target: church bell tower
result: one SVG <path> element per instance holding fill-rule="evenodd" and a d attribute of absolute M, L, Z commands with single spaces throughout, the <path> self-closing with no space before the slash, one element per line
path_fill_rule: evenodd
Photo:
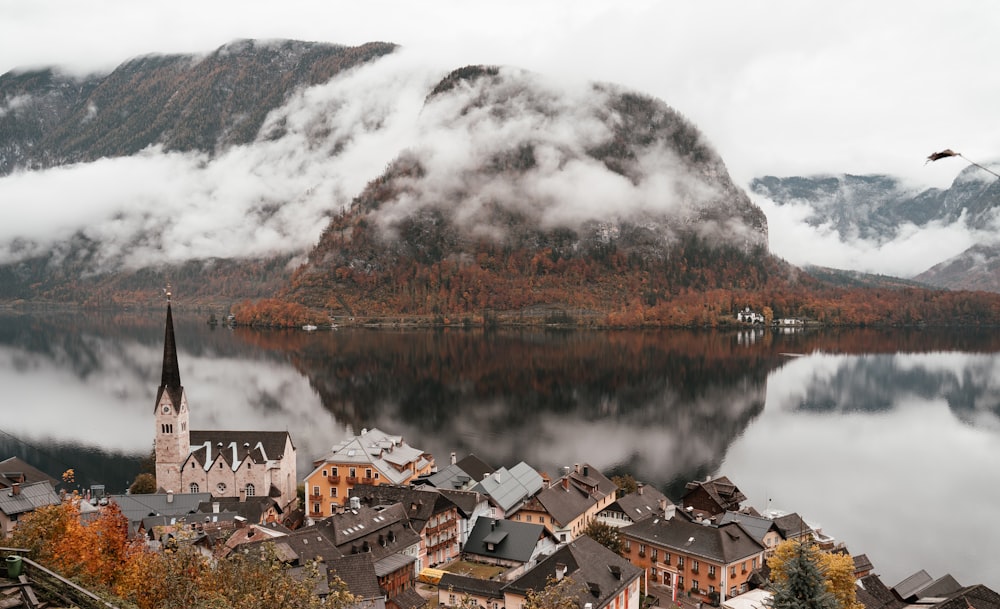
<path fill-rule="evenodd" d="M 180 488 L 181 480 L 181 468 L 190 453 L 190 435 L 188 406 L 184 389 L 181 384 L 173 324 L 169 289 L 167 295 L 167 307 L 161 382 L 158 389 L 154 408 L 156 432 L 155 437 L 156 479 L 158 488 L 178 493 L 186 491 Z"/>

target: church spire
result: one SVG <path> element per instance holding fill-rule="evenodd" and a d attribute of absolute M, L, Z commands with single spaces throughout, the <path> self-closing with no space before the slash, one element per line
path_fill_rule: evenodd
<path fill-rule="evenodd" d="M 161 382 L 161 388 L 170 390 L 179 389 L 181 385 L 178 360 L 173 325 L 171 307 L 168 293 L 164 347 Z"/>

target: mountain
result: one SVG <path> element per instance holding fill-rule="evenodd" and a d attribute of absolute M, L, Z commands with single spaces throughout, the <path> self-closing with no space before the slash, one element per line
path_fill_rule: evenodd
<path fill-rule="evenodd" d="M 968 250 L 912 278 L 918 282 L 941 288 L 1000 291 L 1000 273 L 990 268 L 988 261 L 1000 253 L 992 244 L 996 239 L 1000 206 L 1000 180 L 974 165 L 961 171 L 948 189 L 916 189 L 905 185 L 895 178 L 882 175 L 846 175 L 803 177 L 785 177 L 765 176 L 751 181 L 750 190 L 756 195 L 766 197 L 781 206 L 800 206 L 806 209 L 805 222 L 814 227 L 825 225 L 835 228 L 843 241 L 865 240 L 877 247 L 908 236 L 915 229 L 925 229 L 932 226 L 960 228 L 980 241 Z"/>

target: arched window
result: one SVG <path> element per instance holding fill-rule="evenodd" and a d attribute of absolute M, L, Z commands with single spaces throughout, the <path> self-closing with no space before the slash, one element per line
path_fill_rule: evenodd
<path fill-rule="evenodd" d="M 191 483 L 189 486 L 189 492 L 192 493 L 198 493 L 200 492 L 200 488 L 198 484 L 196 483 Z"/>
<path fill-rule="evenodd" d="M 246 486 L 246 496 L 249 497 L 255 496 L 255 488 L 253 484 L 249 482 Z"/>

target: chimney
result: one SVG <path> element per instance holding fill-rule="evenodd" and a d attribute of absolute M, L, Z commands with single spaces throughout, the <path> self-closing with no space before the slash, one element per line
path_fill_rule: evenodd
<path fill-rule="evenodd" d="M 217 515 L 220 511 L 220 503 L 218 502 L 213 502 L 212 505 L 212 512 Z"/>
<path fill-rule="evenodd" d="M 168 504 L 172 504 L 174 499 L 173 493 L 172 489 L 167 491 L 166 501 Z"/>
<path fill-rule="evenodd" d="M 640 483 L 637 484 L 637 494 L 641 496 L 642 494 L 643 496 L 644 488 L 644 484 L 640 482 Z"/>
<path fill-rule="evenodd" d="M 574 469 L 576 473 L 580 473 L 580 465 L 579 463 L 575 463 L 574 465 Z"/>
<path fill-rule="evenodd" d="M 19 482 L 16 482 L 11 485 L 11 489 L 10 496 L 16 496 L 20 495 L 21 491 L 21 486 Z"/>
<path fill-rule="evenodd" d="M 450 463 L 454 466 L 457 462 L 457 456 L 455 452 L 451 452 L 450 455 Z"/>
<path fill-rule="evenodd" d="M 583 468 L 583 475 L 585 476 L 589 476 L 589 467 L 588 465 L 584 465 Z"/>
<path fill-rule="evenodd" d="M 555 573 L 555 580 L 558 581 L 562 580 L 568 569 L 567 565 L 561 563 L 557 563 Z"/>
<path fill-rule="evenodd" d="M 568 477 L 562 477 L 561 481 L 563 489 L 568 491 L 570 487 L 570 481 Z"/>

